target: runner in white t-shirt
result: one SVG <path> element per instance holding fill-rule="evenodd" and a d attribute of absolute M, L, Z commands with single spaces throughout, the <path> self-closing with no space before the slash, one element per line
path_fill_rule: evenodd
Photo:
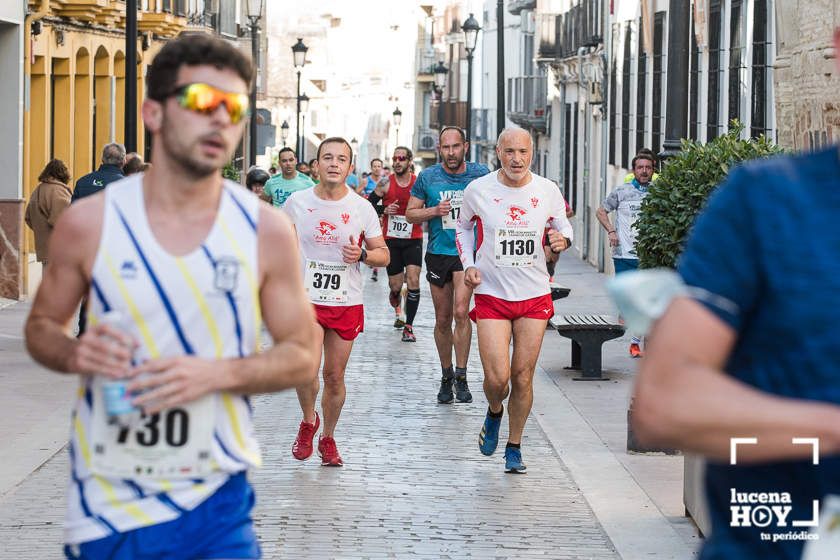
<path fill-rule="evenodd" d="M 368 201 L 356 195 L 345 183 L 352 160 L 352 149 L 344 138 L 328 138 L 319 145 L 318 156 L 321 182 L 313 188 L 292 193 L 284 208 L 294 221 L 301 251 L 304 286 L 315 308 L 317 321 L 321 327 L 324 361 L 323 366 L 324 390 L 321 401 L 324 423 L 323 434 L 319 437 L 318 450 L 324 466 L 343 466 L 334 439 L 334 433 L 345 399 L 344 371 L 355 339 L 363 329 L 364 319 L 360 262 L 376 267 L 389 264 L 389 252 L 385 244 L 378 216 Z M 297 388 L 298 397 L 304 416 L 292 449 L 294 458 L 303 460 L 311 456 L 313 439 L 321 422 L 315 407 L 320 385 L 317 377 L 310 387 Z"/>
<path fill-rule="evenodd" d="M 465 282 L 475 292 L 475 307 L 469 315 L 477 323 L 479 351 L 485 375 L 484 390 L 490 406 L 479 438 L 479 448 L 484 455 L 491 455 L 497 447 L 504 400 L 509 395 L 509 435 L 505 453 L 506 471 L 516 473 L 526 472 L 520 449 L 521 438 L 533 399 L 532 380 L 547 321 L 554 314 L 542 240 L 546 234 L 553 256 L 570 247 L 573 232 L 565 211 L 565 202 L 559 188 L 552 182 L 529 172 L 533 151 L 531 136 L 523 129 L 506 129 L 499 135 L 496 150 L 502 166 L 500 170 L 473 181 L 466 187 L 456 232 L 457 245 L 465 273 Z M 513 341 L 512 359 L 509 350 L 512 337 Z"/>

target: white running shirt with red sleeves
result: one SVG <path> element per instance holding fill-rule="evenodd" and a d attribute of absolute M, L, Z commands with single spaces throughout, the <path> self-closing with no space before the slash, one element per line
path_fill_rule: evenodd
<path fill-rule="evenodd" d="M 474 265 L 481 274 L 481 283 L 474 292 L 513 302 L 539 297 L 551 293 L 543 246 L 545 229 L 549 227 L 558 231 L 571 241 L 574 232 L 565 214 L 565 201 L 557 185 L 548 179 L 532 174 L 531 182 L 521 187 L 508 187 L 499 182 L 498 170 L 473 181 L 466 187 L 456 232 L 456 242 L 464 270 Z M 476 237 L 479 245 L 476 251 Z"/>
<path fill-rule="evenodd" d="M 341 247 L 348 244 L 352 235 L 357 244 L 362 245 L 364 238 L 382 237 L 380 220 L 370 202 L 345 186 L 346 194 L 339 200 L 325 200 L 318 197 L 315 193 L 317 187 L 295 192 L 287 199 L 284 209 L 294 222 L 301 252 L 305 287 L 312 303 L 328 306 L 347 306 L 363 304 L 360 263 L 347 264 L 343 262 Z"/>

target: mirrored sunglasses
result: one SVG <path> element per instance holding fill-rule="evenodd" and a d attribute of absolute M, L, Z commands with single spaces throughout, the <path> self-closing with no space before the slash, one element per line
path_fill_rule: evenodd
<path fill-rule="evenodd" d="M 247 94 L 224 91 L 205 83 L 193 83 L 180 86 L 170 94 L 175 96 L 181 107 L 202 114 L 211 114 L 216 111 L 220 104 L 224 104 L 232 123 L 236 124 L 249 114 L 249 98 Z"/>

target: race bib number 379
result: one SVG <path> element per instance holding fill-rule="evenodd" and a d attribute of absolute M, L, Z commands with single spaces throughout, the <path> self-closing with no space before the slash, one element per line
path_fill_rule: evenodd
<path fill-rule="evenodd" d="M 348 265 L 343 263 L 308 260 L 306 264 L 305 284 L 311 303 L 345 303 L 349 300 L 348 291 Z"/>

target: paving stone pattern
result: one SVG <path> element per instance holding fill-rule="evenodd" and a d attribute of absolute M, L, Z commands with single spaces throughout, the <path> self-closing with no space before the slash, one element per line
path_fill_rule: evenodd
<path fill-rule="evenodd" d="M 435 400 L 440 373 L 432 336 L 433 312 L 426 282 L 415 327 L 418 343 L 401 343 L 400 332 L 392 328 L 393 313 L 387 303 L 387 284 L 366 282 L 366 332 L 357 339 L 347 372 L 347 400 L 335 438 L 346 465 L 342 468 L 322 468 L 316 455 L 302 463 L 291 457 L 291 447 L 301 415 L 294 392 L 255 398 L 257 430 L 263 447 L 264 467 L 251 475 L 259 500 L 254 515 L 265 558 L 513 558 L 602 559 L 619 557 L 554 449 L 533 419 L 527 424 L 522 455 L 528 466 L 527 475 L 504 474 L 503 448 L 508 422 L 503 423 L 500 449 L 490 459 L 479 454 L 476 438 L 487 406 L 481 390 L 481 368 L 475 343 L 471 354 L 469 378 L 475 401 L 471 404 L 438 405 Z M 31 559 L 59 558 L 66 478 L 68 471 L 66 450 L 58 454 L 0 502 L 0 558 Z"/>

